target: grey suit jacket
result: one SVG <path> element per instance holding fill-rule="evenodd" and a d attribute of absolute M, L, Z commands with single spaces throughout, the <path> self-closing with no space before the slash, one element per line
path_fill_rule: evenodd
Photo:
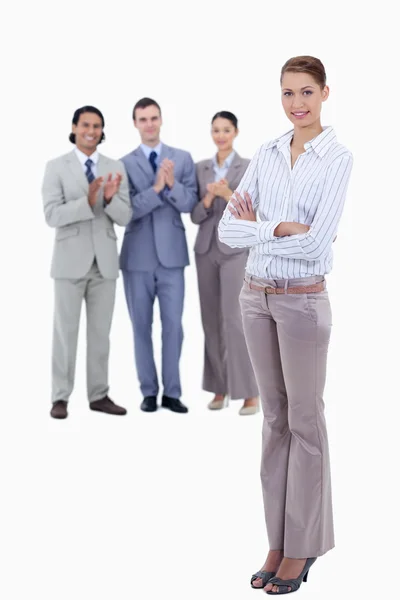
<path fill-rule="evenodd" d="M 199 190 L 199 201 L 194 208 L 191 214 L 192 222 L 200 226 L 197 235 L 194 248 L 195 253 L 204 254 L 209 250 L 212 239 L 215 238 L 219 249 L 224 255 L 237 254 L 243 252 L 248 252 L 248 249 L 239 248 L 231 248 L 219 240 L 218 233 L 218 225 L 227 204 L 224 198 L 216 197 L 209 209 L 205 209 L 202 199 L 207 193 L 206 185 L 215 181 L 215 176 L 212 159 L 200 161 L 196 166 L 196 172 Z M 251 160 L 242 158 L 236 153 L 231 165 L 228 170 L 226 177 L 230 189 L 234 191 L 239 184 Z"/>
<path fill-rule="evenodd" d="M 150 271 L 156 268 L 158 264 L 168 268 L 186 267 L 189 262 L 185 228 L 180 213 L 190 213 L 197 202 L 197 187 L 194 163 L 188 152 L 162 144 L 158 165 L 166 157 L 174 162 L 175 182 L 171 190 L 157 194 L 153 189 L 156 177 L 148 160 L 140 147 L 122 158 L 127 172 L 133 213 L 132 219 L 126 229 L 121 251 L 120 264 L 122 270 L 135 271 Z"/>
<path fill-rule="evenodd" d="M 116 279 L 119 273 L 117 239 L 113 224 L 124 226 L 131 220 L 132 212 L 129 197 L 127 178 L 124 166 L 121 162 L 99 155 L 96 175 L 106 177 L 110 172 L 114 176 L 118 171 L 122 176 L 119 192 L 104 206 L 103 192 L 101 188 L 95 207 L 91 208 L 88 202 L 88 181 L 76 153 L 72 152 L 47 162 L 42 189 L 45 219 L 49 226 L 56 228 L 51 274 L 53 278 L 79 279 L 89 271 L 95 257 L 101 274 L 105 279 Z"/>

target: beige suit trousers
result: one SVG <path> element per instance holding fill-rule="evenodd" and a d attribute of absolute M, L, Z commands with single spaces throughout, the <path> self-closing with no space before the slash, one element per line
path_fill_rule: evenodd
<path fill-rule="evenodd" d="M 84 299 L 86 303 L 87 343 L 87 394 L 90 402 L 103 398 L 108 392 L 109 388 L 108 381 L 109 339 L 115 300 L 116 280 L 103 278 L 95 261 L 85 277 L 78 279 L 54 279 L 55 293 L 52 364 L 52 401 L 62 400 L 68 401 L 74 386 L 76 357 L 81 308 Z"/>
<path fill-rule="evenodd" d="M 331 328 L 331 310 L 327 291 L 310 294 L 290 294 L 274 295 L 252 290 L 245 281 L 240 296 L 245 336 L 260 393 L 264 417 L 263 426 L 261 476 L 267 531 L 271 550 L 282 550 L 287 558 L 304 558 L 321 556 L 334 547 L 334 541 L 328 442 L 324 413 L 323 391 L 325 386 L 327 354 Z M 290 287 L 308 285 L 322 281 L 323 276 L 289 280 L 269 280 L 250 277 L 254 284 L 276 287 Z M 249 281 L 250 276 L 246 274 L 245 280 Z"/>

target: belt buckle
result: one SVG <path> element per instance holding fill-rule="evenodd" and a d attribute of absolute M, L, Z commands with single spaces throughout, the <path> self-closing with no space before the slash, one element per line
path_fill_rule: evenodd
<path fill-rule="evenodd" d="M 275 288 L 271 286 L 266 286 L 265 289 L 265 293 L 268 294 L 276 294 L 276 288 Z"/>

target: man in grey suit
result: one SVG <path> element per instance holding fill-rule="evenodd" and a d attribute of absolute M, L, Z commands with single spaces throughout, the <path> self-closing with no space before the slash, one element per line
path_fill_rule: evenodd
<path fill-rule="evenodd" d="M 116 405 L 108 396 L 108 376 L 109 336 L 114 306 L 116 283 L 119 271 L 116 237 L 113 224 L 125 226 L 132 217 L 126 174 L 123 164 L 99 154 L 97 148 L 104 138 L 104 117 L 96 107 L 86 106 L 75 111 L 72 123 L 72 131 L 69 140 L 76 145 L 73 151 L 47 163 L 42 190 L 46 223 L 56 229 L 51 275 L 54 279 L 55 289 L 53 345 L 52 360 L 52 402 L 51 417 L 60 419 L 68 417 L 67 404 L 73 389 L 79 324 L 82 301 L 86 300 L 87 322 L 87 387 L 90 409 L 116 415 L 126 415 L 126 409 Z"/>
<path fill-rule="evenodd" d="M 134 151 L 122 158 L 128 177 L 133 214 L 131 221 L 126 229 L 122 246 L 120 261 L 129 313 L 133 326 L 136 366 L 143 398 L 141 409 L 149 413 L 157 410 L 157 398 L 159 387 L 153 352 L 152 335 L 153 308 L 155 297 L 159 300 L 162 328 L 162 377 L 163 387 L 162 406 L 176 412 L 183 413 L 189 410 L 180 400 L 181 392 L 179 363 L 183 338 L 182 319 L 184 296 L 184 267 L 189 264 L 187 244 L 181 213 L 190 213 L 197 201 L 197 188 L 194 164 L 189 152 L 167 146 L 160 141 L 160 129 L 162 124 L 161 109 L 155 101 L 149 98 L 143 98 L 137 102 L 133 110 L 133 120 L 141 138 L 141 145 Z"/>

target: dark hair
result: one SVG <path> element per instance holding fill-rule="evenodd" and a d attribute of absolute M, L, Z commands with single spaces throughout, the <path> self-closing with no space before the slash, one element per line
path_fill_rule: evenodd
<path fill-rule="evenodd" d="M 216 113 L 212 119 L 211 123 L 212 125 L 217 118 L 222 118 L 230 121 L 237 130 L 238 128 L 238 120 L 236 116 L 232 113 L 228 111 L 221 111 Z"/>
<path fill-rule="evenodd" d="M 135 113 L 136 109 L 140 108 L 143 109 L 153 105 L 157 107 L 158 108 L 160 112 L 160 117 L 161 115 L 161 109 L 158 103 L 154 100 L 146 97 L 141 99 L 134 105 L 132 116 L 133 116 L 133 120 L 135 120 Z"/>
<path fill-rule="evenodd" d="M 73 116 L 72 123 L 73 125 L 77 125 L 79 121 L 80 116 L 84 113 L 93 113 L 99 116 L 102 122 L 102 126 L 104 129 L 105 123 L 104 118 L 100 110 L 92 106 L 84 106 L 80 108 L 75 111 Z M 69 141 L 75 145 L 76 137 L 74 133 L 70 133 L 69 137 Z M 105 135 L 103 130 L 102 136 L 99 142 L 100 143 L 105 140 Z"/>
<path fill-rule="evenodd" d="M 280 82 L 282 83 L 282 79 L 285 72 L 306 73 L 312 76 L 318 85 L 323 89 L 326 84 L 326 74 L 324 66 L 319 59 L 311 56 L 297 56 L 289 59 L 284 65 L 281 70 Z"/>

